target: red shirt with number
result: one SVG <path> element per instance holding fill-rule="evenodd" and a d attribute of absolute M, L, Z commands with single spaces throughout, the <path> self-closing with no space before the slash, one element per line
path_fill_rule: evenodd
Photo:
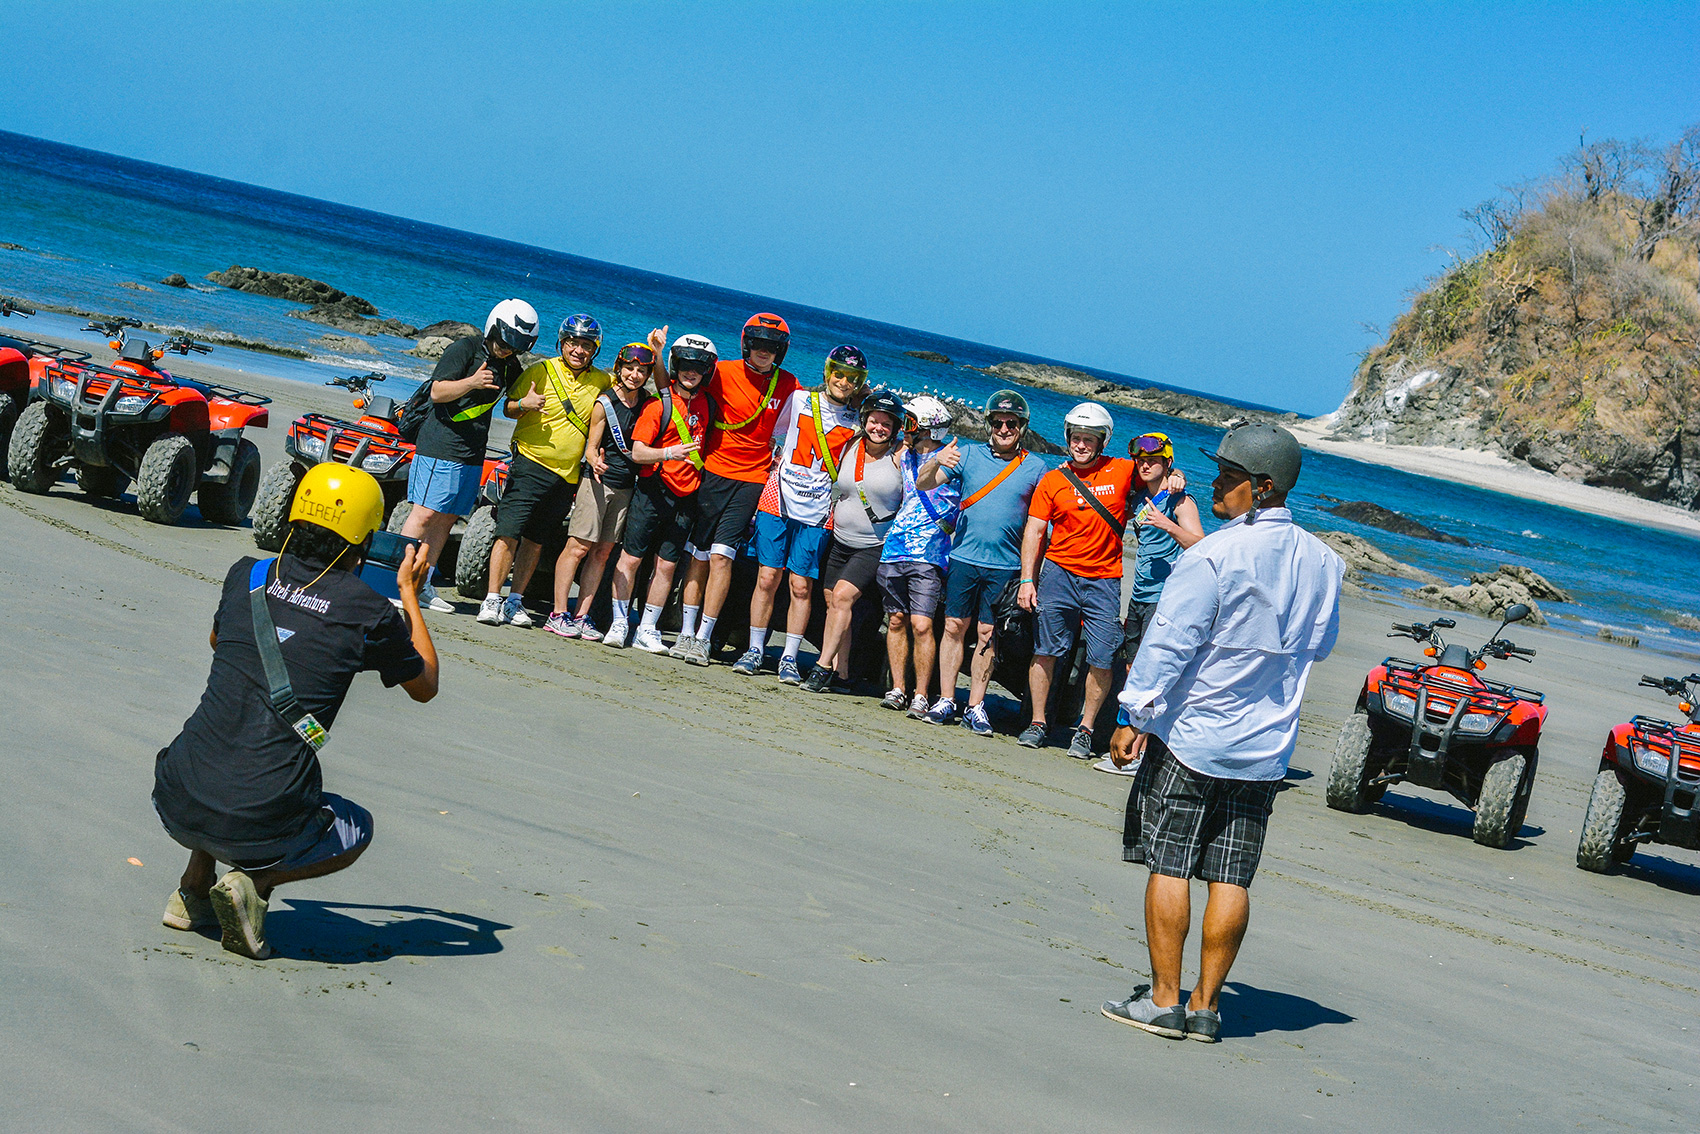
<path fill-rule="evenodd" d="M 772 440 L 782 409 L 799 386 L 794 375 L 780 368 L 766 375 L 752 370 L 743 359 L 720 361 L 708 384 L 708 393 L 716 408 L 716 417 L 706 443 L 705 469 L 728 479 L 757 483 L 765 481 L 770 470 Z"/>
<path fill-rule="evenodd" d="M 1087 502 L 1058 468 L 1047 473 L 1036 486 L 1029 507 L 1029 516 L 1046 520 L 1050 525 L 1050 541 L 1044 558 L 1080 578 L 1121 578 L 1123 573 L 1123 539 Z M 1134 460 L 1102 457 L 1086 470 L 1075 469 L 1076 475 L 1111 514 L 1126 525 L 1128 494 L 1137 474 Z"/>
<path fill-rule="evenodd" d="M 673 400 L 675 408 L 685 421 L 688 435 L 681 437 L 672 415 L 664 422 L 661 417 L 663 398 L 649 399 L 633 426 L 633 439 L 658 448 L 664 448 L 691 440 L 702 441 L 709 418 L 709 401 L 700 388 L 688 401 Z M 701 485 L 702 473 L 688 457 L 643 466 L 639 476 L 653 476 L 658 467 L 663 484 L 679 498 L 694 494 Z"/>

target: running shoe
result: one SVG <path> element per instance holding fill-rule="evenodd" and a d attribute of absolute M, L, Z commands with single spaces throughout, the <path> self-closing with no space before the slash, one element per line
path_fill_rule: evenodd
<path fill-rule="evenodd" d="M 218 919 L 210 898 L 197 897 L 178 888 L 168 898 L 161 924 L 171 928 L 187 931 L 218 925 Z"/>
<path fill-rule="evenodd" d="M 1119 1002 L 1104 1002 L 1100 1012 L 1106 1017 L 1167 1038 L 1183 1040 L 1186 1036 L 1187 1015 L 1182 1004 L 1165 1007 L 1156 1006 L 1151 998 L 1149 985 L 1139 985 L 1131 997 Z"/>
<path fill-rule="evenodd" d="M 983 701 L 981 704 L 970 706 L 963 714 L 961 724 L 976 735 L 981 736 L 992 736 L 994 731 Z"/>
<path fill-rule="evenodd" d="M 483 600 L 476 618 L 478 623 L 488 625 L 499 625 L 503 620 L 504 606 L 502 598 L 497 595 L 489 595 Z"/>
<path fill-rule="evenodd" d="M 1082 725 L 1075 730 L 1067 754 L 1071 757 L 1083 760 L 1088 760 L 1092 759 L 1093 731 L 1090 727 Z"/>
<path fill-rule="evenodd" d="M 950 698 L 941 697 L 931 708 L 927 713 L 925 719 L 934 724 L 941 725 L 949 724 L 954 718 L 956 714 L 956 706 L 954 700 Z"/>
<path fill-rule="evenodd" d="M 908 707 L 907 716 L 912 719 L 925 720 L 929 709 L 929 705 L 925 694 L 917 691 Z"/>
<path fill-rule="evenodd" d="M 778 667 L 778 680 L 780 684 L 798 685 L 802 684 L 803 679 L 795 656 L 781 656 Z"/>
<path fill-rule="evenodd" d="M 569 638 L 574 636 L 570 631 L 571 616 L 563 612 L 557 611 L 550 614 L 547 618 L 544 625 L 545 631 L 564 638 Z"/>
<path fill-rule="evenodd" d="M 803 691 L 811 693 L 821 693 L 826 691 L 835 675 L 832 669 L 816 665 L 802 682 L 800 687 Z"/>
<path fill-rule="evenodd" d="M 1187 1013 L 1185 1023 L 1186 1038 L 1207 1043 L 1219 1042 L 1220 1017 L 1217 1012 L 1206 1009 L 1198 1009 Z"/>
<path fill-rule="evenodd" d="M 609 628 L 602 637 L 602 644 L 609 647 L 618 649 L 626 647 L 629 630 L 628 619 L 615 618 L 611 623 Z"/>
<path fill-rule="evenodd" d="M 880 703 L 883 708 L 896 711 L 903 711 L 907 709 L 909 702 L 909 698 L 907 692 L 901 688 L 894 688 L 888 691 Z"/>
<path fill-rule="evenodd" d="M 502 611 L 502 618 L 504 622 L 522 628 L 529 628 L 535 625 L 535 621 L 525 609 L 523 603 L 523 596 L 510 593 L 504 601 Z"/>
<path fill-rule="evenodd" d="M 709 638 L 699 636 L 692 639 L 690 652 L 686 656 L 684 660 L 689 664 L 706 667 L 711 664 L 710 655 L 711 643 Z"/>
<path fill-rule="evenodd" d="M 1111 757 L 1107 756 L 1091 766 L 1095 769 L 1110 774 L 1131 777 L 1137 775 L 1139 765 L 1137 761 L 1124 767 L 1117 767 Z"/>
<path fill-rule="evenodd" d="M 1036 722 L 1029 725 L 1018 737 L 1018 743 L 1024 747 L 1037 749 L 1044 746 L 1048 733 L 1046 722 Z"/>
<path fill-rule="evenodd" d="M 589 643 L 595 643 L 602 640 L 602 633 L 595 625 L 592 619 L 587 616 L 580 619 L 580 640 Z"/>
<path fill-rule="evenodd" d="M 764 650 L 758 647 L 752 646 L 733 664 L 732 671 L 736 674 L 744 676 L 753 676 L 758 673 L 764 660 Z"/>
<path fill-rule="evenodd" d="M 419 600 L 422 607 L 440 613 L 455 613 L 455 607 L 440 596 L 435 586 L 428 583 L 419 590 Z"/>
<path fill-rule="evenodd" d="M 209 896 L 222 932 L 222 944 L 225 949 L 258 960 L 268 959 L 271 949 L 264 936 L 264 922 L 268 903 L 259 896 L 251 878 L 241 870 L 231 870 L 214 884 Z"/>
<path fill-rule="evenodd" d="M 632 647 L 640 651 L 652 654 L 669 654 L 669 649 L 657 629 L 651 626 L 640 626 L 633 638 Z"/>
<path fill-rule="evenodd" d="M 696 639 L 692 635 L 679 634 L 674 643 L 666 652 L 669 657 L 681 660 L 687 659 L 690 655 Z"/>

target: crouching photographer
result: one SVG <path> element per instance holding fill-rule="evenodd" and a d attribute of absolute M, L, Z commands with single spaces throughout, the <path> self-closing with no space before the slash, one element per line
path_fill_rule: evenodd
<path fill-rule="evenodd" d="M 376 670 L 387 687 L 401 685 L 415 701 L 428 702 L 438 691 L 438 661 L 418 603 L 430 566 L 418 541 L 383 532 L 383 496 L 377 481 L 363 470 L 322 462 L 304 476 L 290 508 L 288 536 L 277 559 L 242 558 L 228 572 L 212 627 L 213 662 L 202 700 L 177 737 L 157 757 L 153 804 L 169 835 L 192 852 L 178 888 L 168 899 L 162 922 L 181 931 L 219 925 L 225 949 L 259 960 L 271 955 L 263 930 L 268 899 L 275 886 L 330 874 L 352 865 L 371 842 L 374 821 L 366 808 L 323 790 L 318 756 L 356 673 Z M 373 584 L 388 591 L 391 571 L 400 611 Z M 232 868 L 214 882 L 217 861 Z"/>

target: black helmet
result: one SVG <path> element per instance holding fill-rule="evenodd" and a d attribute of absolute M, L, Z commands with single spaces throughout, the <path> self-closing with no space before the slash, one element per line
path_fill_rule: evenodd
<path fill-rule="evenodd" d="M 894 392 L 881 388 L 869 390 L 859 405 L 859 420 L 864 431 L 870 415 L 875 412 L 883 412 L 892 417 L 894 424 L 894 431 L 902 429 L 905 418 L 905 410 L 903 402 Z"/>
<path fill-rule="evenodd" d="M 1019 418 L 1024 430 L 1030 421 L 1030 411 L 1026 399 L 1019 393 L 1010 389 L 1000 389 L 990 396 L 985 405 L 984 414 L 988 419 L 995 413 L 1010 414 Z"/>

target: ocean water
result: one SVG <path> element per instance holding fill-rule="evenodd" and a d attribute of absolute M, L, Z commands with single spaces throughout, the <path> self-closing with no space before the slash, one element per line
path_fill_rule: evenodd
<path fill-rule="evenodd" d="M 868 353 L 877 381 L 910 392 L 932 390 L 979 403 L 1003 382 L 973 369 L 1006 360 L 1071 363 L 882 323 L 266 189 L 0 132 L 0 240 L 23 248 L 0 248 L 0 294 L 197 330 L 216 329 L 309 352 L 307 362 L 219 347 L 209 360 L 243 370 L 312 382 L 375 369 L 396 376 L 390 392 L 404 395 L 431 365 L 403 353 L 412 341 L 371 335 L 375 355 L 334 353 L 314 341 L 332 329 L 288 316 L 298 305 L 209 285 L 204 275 L 238 264 L 314 277 L 373 302 L 383 314 L 418 326 L 449 318 L 479 324 L 494 301 L 513 295 L 535 304 L 547 329 L 571 312 L 588 311 L 605 327 L 605 354 L 659 325 L 709 335 L 725 355 L 735 351 L 743 320 L 759 309 L 784 314 L 794 333 L 787 365 L 806 382 L 817 380 L 823 354 L 838 343 L 854 343 Z M 1529 566 L 1572 593 L 1574 603 L 1542 605 L 1555 627 L 1592 638 L 1602 626 L 1638 634 L 1644 649 L 1700 659 L 1700 635 L 1671 625 L 1673 614 L 1700 615 L 1700 541 L 1615 520 L 1317 453 L 1307 453 L 1294 513 L 1309 528 L 1355 531 L 1391 554 L 1455 582 L 1503 563 Z M 1206 500 L 1212 468 L 1197 449 L 1212 448 L 1222 431 L 1113 406 L 1118 441 L 1155 427 L 1172 435 L 1180 462 Z M 1370 500 L 1471 541 L 1468 548 L 1412 539 L 1346 522 L 1323 511 L 1330 500 Z M 1072 398 L 1030 389 L 1035 428 L 1056 439 Z M 0 332 L 75 334 L 82 321 L 46 315 L 0 323 Z M 954 360 L 949 366 L 906 357 L 905 350 L 934 351 Z M 156 282 L 168 273 L 181 272 L 195 287 L 173 290 Z M 1157 381 L 1076 367 L 1109 380 L 1159 386 Z M 1380 579 L 1392 600 L 1409 583 Z M 1679 669 L 1680 663 L 1649 658 L 1648 669 Z M 1538 686 L 1539 660 L 1524 677 Z"/>

